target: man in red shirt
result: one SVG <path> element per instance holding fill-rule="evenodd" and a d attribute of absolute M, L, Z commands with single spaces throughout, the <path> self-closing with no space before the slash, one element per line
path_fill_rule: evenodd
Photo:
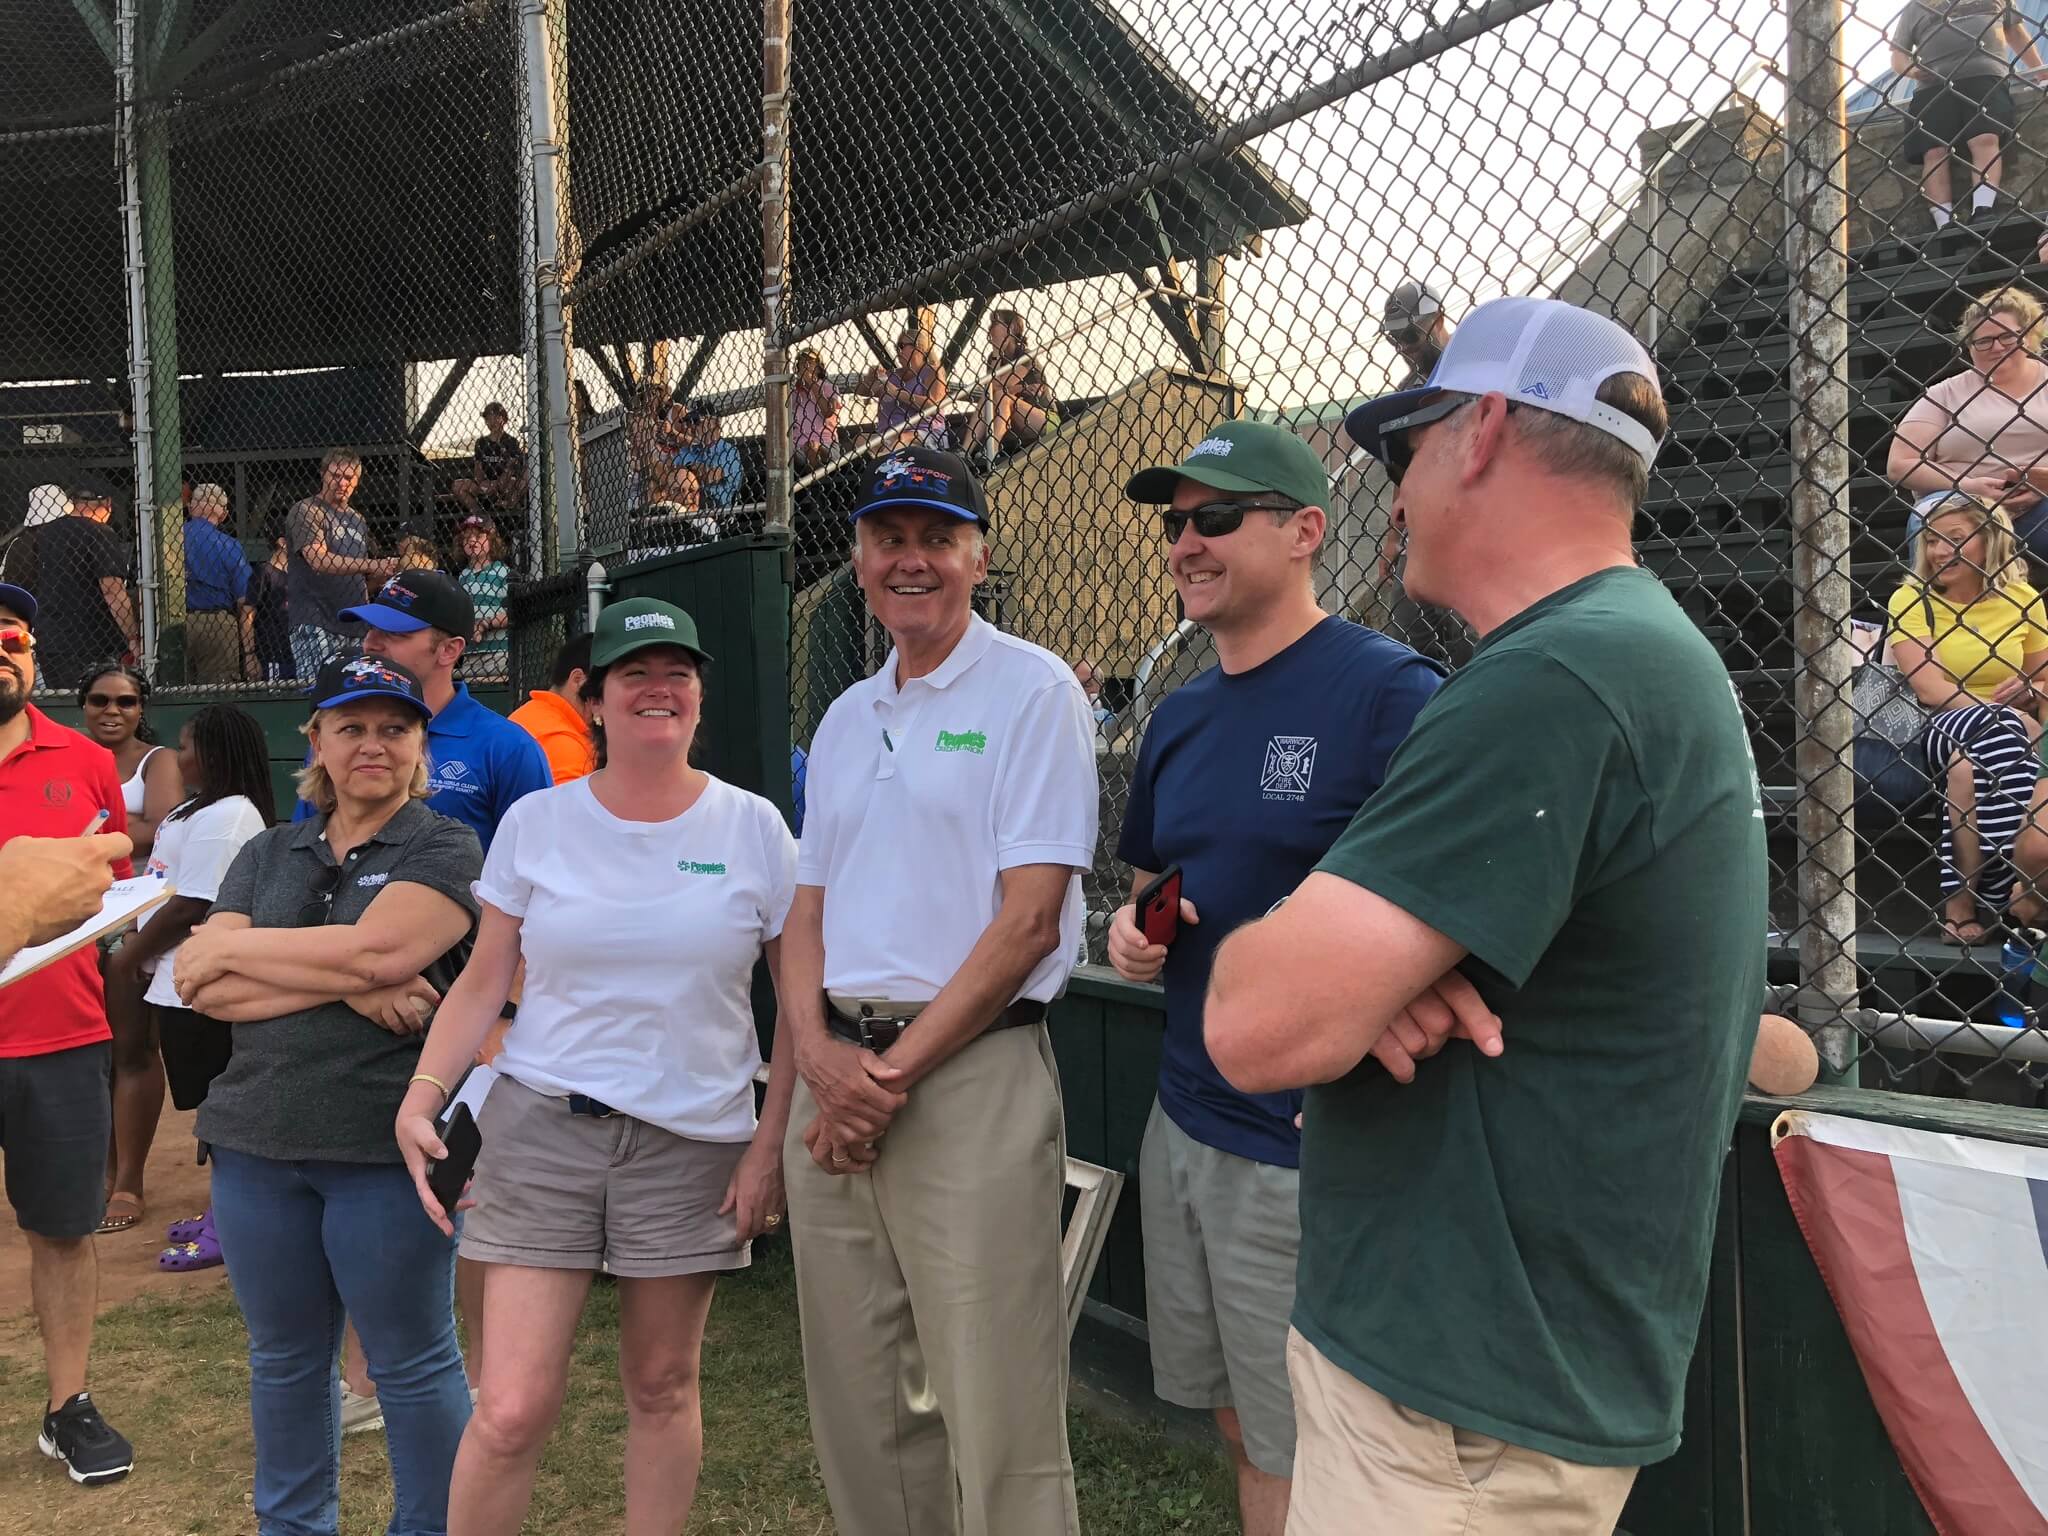
<path fill-rule="evenodd" d="M 89 944 L 0 992 L 0 1145 L 6 1193 L 29 1245 L 34 1306 L 44 1347 L 49 1396 L 38 1448 L 63 1463 L 74 1482 L 93 1485 L 125 1477 L 133 1462 L 132 1448 L 99 1414 L 84 1388 L 96 1300 L 94 1233 L 105 1209 L 105 1166 L 110 1130 L 110 1036 L 95 948 Z M 20 836 L 78 837 L 106 810 L 106 831 L 125 834 L 127 818 L 114 761 L 107 749 L 52 721 L 28 701 L 35 679 L 33 640 L 37 601 L 22 587 L 0 583 L 0 847 Z M 116 879 L 132 875 L 124 857 L 113 865 Z"/>

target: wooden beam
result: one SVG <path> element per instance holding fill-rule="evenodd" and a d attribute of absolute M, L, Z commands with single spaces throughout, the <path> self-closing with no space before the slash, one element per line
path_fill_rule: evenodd
<path fill-rule="evenodd" d="M 867 342 L 873 354 L 886 370 L 897 366 L 893 348 L 885 344 L 874 328 L 870 316 L 862 314 L 852 317 L 853 323 Z"/>
<path fill-rule="evenodd" d="M 466 381 L 478 358 L 472 356 L 458 360 L 429 399 L 408 434 L 408 439 L 416 449 L 422 446 L 437 424 L 459 388 Z"/>
<path fill-rule="evenodd" d="M 992 300 L 986 296 L 973 301 L 943 352 L 942 367 L 949 374 L 968 345 L 976 328 L 991 306 Z"/>
<path fill-rule="evenodd" d="M 1143 270 L 1131 269 L 1128 274 L 1135 286 L 1147 295 L 1148 305 L 1196 371 L 1205 374 L 1210 371 L 1201 343 L 1189 325 L 1181 309 L 1156 292 L 1158 282 Z"/>
<path fill-rule="evenodd" d="M 623 410 L 632 410 L 637 403 L 631 386 L 612 360 L 608 357 L 602 347 L 588 348 L 584 353 L 594 362 L 616 395 Z"/>
<path fill-rule="evenodd" d="M 698 343 L 679 378 L 674 392 L 677 398 L 685 398 L 695 389 L 711 359 L 719 342 L 723 339 L 724 333 L 714 333 L 704 336 Z"/>

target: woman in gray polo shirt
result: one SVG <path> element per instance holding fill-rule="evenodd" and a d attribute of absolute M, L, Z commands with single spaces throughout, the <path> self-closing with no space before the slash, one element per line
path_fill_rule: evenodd
<path fill-rule="evenodd" d="M 237 1025 L 232 1061 L 212 1084 L 195 1129 L 213 1148 L 214 1223 L 250 1338 L 251 1408 L 256 1454 L 254 1505 L 259 1533 L 335 1531 L 337 1525 L 340 1409 L 336 1359 L 345 1314 L 357 1324 L 385 1412 L 394 1489 L 393 1532 L 444 1531 L 450 1471 L 471 1408 L 452 1318 L 455 1242 L 425 1217 L 389 1133 L 390 1116 L 418 1062 L 424 1020 L 462 961 L 477 909 L 469 888 L 483 866 L 475 832 L 427 809 L 426 708 L 416 676 L 377 656 L 330 661 L 318 677 L 299 792 L 321 814 L 257 834 L 234 859 L 207 920 L 176 953 L 174 980 L 185 1006 Z"/>

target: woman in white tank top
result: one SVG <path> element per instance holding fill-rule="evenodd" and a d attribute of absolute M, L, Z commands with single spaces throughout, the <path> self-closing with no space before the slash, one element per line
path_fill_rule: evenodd
<path fill-rule="evenodd" d="M 85 734 L 113 753 L 123 783 L 123 793 L 136 860 L 146 861 L 162 818 L 185 797 L 175 753 L 155 745 L 144 716 L 149 687 L 138 670 L 112 661 L 86 678 L 78 691 Z"/>

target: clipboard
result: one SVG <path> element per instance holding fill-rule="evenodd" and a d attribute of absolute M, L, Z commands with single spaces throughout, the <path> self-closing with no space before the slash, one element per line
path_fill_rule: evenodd
<path fill-rule="evenodd" d="M 145 875 L 114 883 L 103 900 L 100 911 L 78 927 L 56 939 L 19 950 L 0 971 L 1 990 L 92 943 L 134 924 L 142 915 L 155 909 L 175 894 L 172 883 L 159 877 Z"/>

